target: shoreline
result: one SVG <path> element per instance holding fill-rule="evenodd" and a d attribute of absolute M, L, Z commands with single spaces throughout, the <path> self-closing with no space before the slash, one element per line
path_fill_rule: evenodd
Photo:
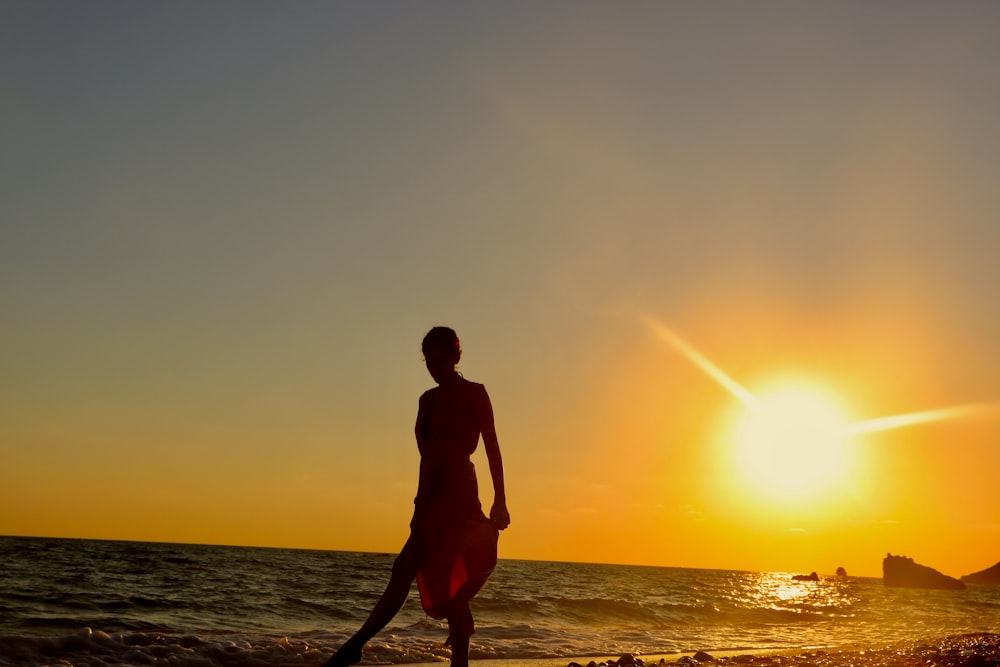
<path fill-rule="evenodd" d="M 729 650 L 725 651 L 665 654 L 633 655 L 634 661 L 618 656 L 508 659 L 498 658 L 470 660 L 470 664 L 482 667 L 601 667 L 622 667 L 662 665 L 680 665 L 686 667 L 833 667 L 998 667 L 1000 663 L 1000 632 L 978 632 L 917 640 L 887 641 L 878 645 L 850 645 L 822 648 Z M 441 667 L 445 662 L 407 663 L 405 667 Z M 379 664 L 361 662 L 361 666 Z"/>
<path fill-rule="evenodd" d="M 1000 667 L 1000 632 L 975 632 L 941 637 L 878 642 L 873 644 L 774 649 L 754 649 L 688 653 L 535 658 L 473 658 L 469 664 L 480 667 L 881 667 Z M 168 637 L 161 635 L 123 638 L 88 629 L 74 634 L 52 638 L 32 638 L 21 636 L 0 636 L 0 667 L 69 667 L 75 664 L 86 664 L 95 667 L 129 667 L 139 664 L 169 664 L 178 667 L 286 667 L 324 664 L 333 654 L 332 649 L 318 649 L 292 643 L 286 638 L 267 646 L 238 645 L 230 641 L 211 642 L 194 635 Z M 409 667 L 443 667 L 449 663 L 447 654 L 438 654 L 435 661 L 391 661 L 369 652 L 359 665 L 405 665 Z"/>

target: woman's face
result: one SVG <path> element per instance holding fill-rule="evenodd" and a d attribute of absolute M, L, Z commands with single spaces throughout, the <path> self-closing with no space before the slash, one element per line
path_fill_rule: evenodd
<path fill-rule="evenodd" d="M 431 347 L 426 351 L 424 356 L 427 369 L 434 380 L 439 383 L 453 376 L 455 371 L 455 367 L 458 361 L 455 357 L 454 351 L 445 348 L 437 347 Z"/>

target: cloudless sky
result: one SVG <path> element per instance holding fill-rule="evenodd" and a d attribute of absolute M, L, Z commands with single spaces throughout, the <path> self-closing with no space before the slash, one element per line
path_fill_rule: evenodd
<path fill-rule="evenodd" d="M 486 384 L 494 401 L 514 523 L 500 542 L 503 557 L 750 569 L 878 574 L 885 552 L 902 553 L 957 577 L 1000 560 L 1000 505 L 993 501 L 1000 462 L 1000 420 L 987 414 L 865 434 L 849 443 L 855 466 L 826 498 L 775 506 L 741 484 L 727 429 L 739 401 L 646 324 L 668 326 L 751 393 L 778 377 L 818 386 L 856 420 L 1000 399 L 996 343 L 1000 336 L 1000 188 L 1000 6 L 991 2 L 670 3 L 266 3 L 5 2 L 0 17 L 0 533 L 390 551 L 405 540 L 418 462 L 412 431 L 418 395 L 433 383 L 420 362 L 419 340 L 433 324 L 453 325 L 464 342 L 463 374 Z M 484 503 L 493 498 L 482 452 L 477 454 Z M 824 453 L 803 450 L 802 466 L 824 466 Z"/>

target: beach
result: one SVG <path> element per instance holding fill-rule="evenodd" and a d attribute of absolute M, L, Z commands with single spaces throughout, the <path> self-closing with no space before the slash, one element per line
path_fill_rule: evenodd
<path fill-rule="evenodd" d="M 540 660 L 481 660 L 473 662 L 481 667 L 629 667 L 655 665 L 679 665 L 685 667 L 824 667 L 993 667 L 1000 664 L 1000 633 L 974 633 L 916 641 L 887 642 L 870 646 L 848 646 L 837 648 L 748 652 L 735 651 L 701 652 L 666 655 L 645 655 L 602 656 L 567 661 L 550 659 Z M 442 663 L 424 663 L 410 667 L 432 667 Z"/>
<path fill-rule="evenodd" d="M 891 642 L 870 646 L 855 646 L 836 648 L 756 653 L 726 652 L 714 655 L 655 656 L 637 657 L 643 664 L 730 665 L 750 665 L 754 667 L 914 667 L 918 665 L 942 667 L 987 667 L 1000 663 L 1000 633 L 976 633 L 918 641 Z M 637 663 L 628 658 L 616 660 L 616 664 L 623 667 Z"/>
<path fill-rule="evenodd" d="M 626 656 L 592 658 L 584 661 L 541 660 L 528 662 L 512 660 L 487 660 L 475 662 L 482 667 L 631 667 L 637 665 L 672 665 L 716 667 L 909 667 L 992 667 L 1000 663 L 1000 633 L 976 633 L 919 641 L 892 642 L 882 645 L 788 651 L 768 651 L 752 653 L 726 651 L 714 653 L 688 653 L 677 655 Z"/>
<path fill-rule="evenodd" d="M 674 665 L 682 667 L 881 667 L 994 667 L 1000 663 L 1000 633 L 975 633 L 915 641 L 887 642 L 868 646 L 853 646 L 834 648 L 752 652 L 726 651 L 714 653 L 702 652 L 666 655 L 644 655 L 598 656 L 574 659 L 488 659 L 471 661 L 481 667 L 639 667 L 651 665 Z M 109 636 L 84 631 L 62 638 L 25 640 L 13 645 L 5 637 L 0 656 L 0 665 L 15 667 L 123 667 L 137 665 L 157 665 L 177 667 L 285 667 L 291 665 L 322 665 L 333 652 L 314 649 L 300 652 L 288 642 L 287 646 L 294 654 L 293 660 L 278 647 L 262 649 L 219 646 L 215 652 L 197 651 L 206 643 L 190 636 L 173 645 L 159 644 L 159 650 L 138 647 L 122 652 L 117 640 Z M 438 667 L 447 661 L 442 657 L 436 662 L 410 663 L 410 667 Z M 361 665 L 385 664 L 365 657 Z"/>

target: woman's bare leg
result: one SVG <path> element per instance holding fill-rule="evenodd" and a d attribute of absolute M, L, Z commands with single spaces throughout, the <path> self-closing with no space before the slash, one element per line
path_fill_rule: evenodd
<path fill-rule="evenodd" d="M 452 654 L 451 663 L 451 667 L 468 667 L 469 663 L 469 657 L 470 639 L 467 635 L 463 637 L 456 637 L 452 639 L 451 646 Z"/>
<path fill-rule="evenodd" d="M 448 616 L 449 633 L 448 642 L 451 646 L 452 652 L 451 667 L 467 667 L 469 663 L 470 636 L 475 632 L 474 623 L 469 601 L 467 601 L 459 604 Z"/>
<path fill-rule="evenodd" d="M 345 667 L 360 662 L 363 647 L 371 638 L 387 625 L 398 612 L 406 601 L 413 581 L 419 568 L 416 547 L 408 541 L 394 562 L 390 579 L 385 590 L 361 628 L 325 663 L 324 667 Z"/>

